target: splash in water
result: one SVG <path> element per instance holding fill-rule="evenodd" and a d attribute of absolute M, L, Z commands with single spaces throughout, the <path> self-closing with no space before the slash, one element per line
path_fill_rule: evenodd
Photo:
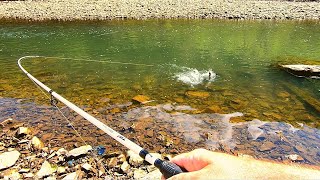
<path fill-rule="evenodd" d="M 194 68 L 188 68 L 184 67 L 186 68 L 182 68 L 182 72 L 180 72 L 174 75 L 174 79 L 175 77 L 177 80 L 189 85 L 194 86 L 192 85 L 197 85 L 206 82 L 213 82 L 215 79 L 217 75 L 211 69 L 207 70 L 204 70 L 200 71 Z"/>

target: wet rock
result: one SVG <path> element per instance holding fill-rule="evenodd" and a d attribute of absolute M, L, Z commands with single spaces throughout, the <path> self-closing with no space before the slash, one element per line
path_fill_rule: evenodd
<path fill-rule="evenodd" d="M 186 96 L 194 98 L 206 98 L 210 96 L 211 95 L 207 92 L 201 91 L 187 91 L 185 94 Z"/>
<path fill-rule="evenodd" d="M 288 152 L 292 150 L 292 147 L 285 145 L 280 145 L 280 146 L 284 151 Z"/>
<path fill-rule="evenodd" d="M 278 97 L 285 98 L 289 98 L 290 96 L 290 94 L 288 92 L 284 91 L 283 92 L 279 92 L 277 95 Z"/>
<path fill-rule="evenodd" d="M 114 108 L 109 111 L 113 114 L 115 114 L 121 112 L 120 108 Z"/>
<path fill-rule="evenodd" d="M 245 120 L 241 117 L 231 117 L 229 121 L 230 123 L 234 123 L 245 122 Z"/>
<path fill-rule="evenodd" d="M 284 69 L 290 73 L 299 77 L 304 77 L 319 78 L 320 76 L 320 65 L 307 65 L 297 64 L 295 65 L 280 65 L 280 67 Z"/>
<path fill-rule="evenodd" d="M 142 164 L 143 164 L 144 159 L 143 159 L 137 154 L 130 150 L 128 152 L 127 150 L 127 155 L 129 158 L 129 163 L 134 166 L 136 167 Z"/>
<path fill-rule="evenodd" d="M 294 149 L 300 152 L 304 152 L 305 150 L 305 148 L 304 147 L 300 145 L 296 145 L 295 147 L 294 145 Z M 320 153 L 319 151 L 319 155 L 320 157 Z"/>
<path fill-rule="evenodd" d="M 274 143 L 270 142 L 266 142 L 262 144 L 260 148 L 260 151 L 268 151 L 274 149 L 272 148 L 276 148 L 275 147 Z"/>
<path fill-rule="evenodd" d="M 40 149 L 39 150 L 43 148 L 44 148 L 44 144 L 40 139 L 35 136 L 34 136 L 31 141 L 32 146 L 36 149 Z"/>
<path fill-rule="evenodd" d="M 56 169 L 51 167 L 50 163 L 47 161 L 45 161 L 42 165 L 40 169 L 36 174 L 37 177 L 39 178 L 43 178 L 43 177 L 52 175 L 56 170 Z"/>
<path fill-rule="evenodd" d="M 86 146 L 82 146 L 78 148 L 76 148 L 68 152 L 67 155 L 69 157 L 71 156 L 76 157 L 80 155 L 86 154 L 90 151 L 92 150 L 92 146 L 88 145 L 84 145 Z"/>
<path fill-rule="evenodd" d="M 135 102 L 137 102 L 143 104 L 149 101 L 151 99 L 149 97 L 142 95 L 138 95 L 134 97 L 131 99 Z"/>
<path fill-rule="evenodd" d="M 215 105 L 208 107 L 207 110 L 209 113 L 221 113 L 222 111 L 220 107 L 216 105 Z"/>
<path fill-rule="evenodd" d="M 183 103 L 184 101 L 184 99 L 182 98 L 175 98 L 174 100 L 178 103 Z"/>
<path fill-rule="evenodd" d="M 0 170 L 13 166 L 16 163 L 20 156 L 20 152 L 19 152 L 15 150 L 13 151 L 7 152 L 0 154 Z"/>

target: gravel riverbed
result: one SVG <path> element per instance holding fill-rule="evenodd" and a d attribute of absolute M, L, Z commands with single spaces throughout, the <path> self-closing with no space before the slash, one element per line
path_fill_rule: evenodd
<path fill-rule="evenodd" d="M 277 19 L 316 20 L 320 20 L 320 1 L 307 2 L 285 1 L 253 1 L 231 0 L 164 0 L 160 1 L 154 0 L 97 0 L 93 1 L 75 0 L 44 0 L 42 1 L 0 1 L 0 19 L 13 19 L 34 20 L 38 21 L 47 20 L 61 20 L 65 21 L 74 20 L 98 20 L 121 19 L 169 19 L 173 18 L 190 19 L 214 18 L 229 19 Z"/>

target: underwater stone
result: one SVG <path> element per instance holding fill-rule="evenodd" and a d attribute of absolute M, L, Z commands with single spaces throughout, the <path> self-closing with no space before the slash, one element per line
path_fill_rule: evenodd
<path fill-rule="evenodd" d="M 206 98 L 210 96 L 211 95 L 207 92 L 201 91 L 188 91 L 184 94 L 189 97 L 200 98 Z"/>
<path fill-rule="evenodd" d="M 143 104 L 149 101 L 151 99 L 149 97 L 142 95 L 138 95 L 134 97 L 131 99 L 135 102 L 142 103 Z"/>
<path fill-rule="evenodd" d="M 260 148 L 260 151 L 268 151 L 274 148 L 275 148 L 275 147 L 274 143 L 270 142 L 266 142 L 262 144 Z"/>
<path fill-rule="evenodd" d="M 215 105 L 208 107 L 208 112 L 211 113 L 209 112 L 214 113 L 221 113 L 222 112 L 220 107 L 216 105 Z"/>

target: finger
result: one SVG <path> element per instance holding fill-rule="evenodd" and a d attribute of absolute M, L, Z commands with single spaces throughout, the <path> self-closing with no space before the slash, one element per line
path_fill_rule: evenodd
<path fill-rule="evenodd" d="M 211 151 L 209 151 L 202 149 L 197 149 L 188 153 L 184 153 L 173 158 L 171 161 L 179 166 L 184 168 L 188 171 L 196 171 L 201 169 L 207 166 L 210 162 L 208 156 L 210 152 Z"/>

